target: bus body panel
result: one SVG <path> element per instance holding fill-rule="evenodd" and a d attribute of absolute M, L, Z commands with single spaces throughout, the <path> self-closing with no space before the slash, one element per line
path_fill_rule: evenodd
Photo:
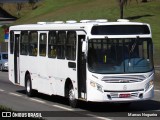
<path fill-rule="evenodd" d="M 26 25 L 14 26 L 10 27 L 10 31 L 19 31 L 19 35 L 21 31 L 38 31 L 38 52 L 37 56 L 19 55 L 19 69 L 20 73 L 19 75 L 20 79 L 19 83 L 21 86 L 25 86 L 25 77 L 28 72 L 31 78 L 32 84 L 32 88 L 39 92 L 44 93 L 50 95 L 54 95 L 65 96 L 65 86 L 67 80 L 71 80 L 75 94 L 75 99 L 82 99 L 86 101 L 103 102 L 127 102 L 143 100 L 150 99 L 154 96 L 154 86 L 152 85 L 145 91 L 147 85 L 151 83 L 154 78 L 154 71 L 142 73 L 108 74 L 101 74 L 95 73 L 89 70 L 88 63 L 89 40 L 94 39 L 106 39 L 104 40 L 121 38 L 125 39 L 130 38 L 137 38 L 137 36 L 141 38 L 150 38 L 152 37 L 151 33 L 143 35 L 143 34 L 137 35 L 139 34 L 131 35 L 92 35 L 91 30 L 93 26 L 104 25 L 146 25 L 150 28 L 148 24 L 141 23 L 123 22 L 110 22 L 106 23 L 86 23 L 64 24 L 49 24 L 51 25 L 46 24 L 40 25 L 41 24 Z M 48 35 L 50 31 L 68 31 L 76 31 L 77 36 L 76 41 L 76 60 L 67 60 L 67 58 L 63 59 L 51 58 L 48 57 Z M 117 76 L 127 76 L 132 74 L 132 77 L 138 75 L 143 75 L 147 77 L 141 82 L 125 83 L 125 79 L 123 83 L 108 83 L 102 78 L 107 77 L 111 78 Z M 40 56 L 39 51 L 39 44 L 40 39 L 39 37 L 40 33 L 47 33 L 47 39 L 46 56 Z M 14 69 L 14 54 L 10 54 L 10 39 L 9 42 L 9 80 L 15 84 Z M 83 62 L 86 64 L 82 67 L 78 67 L 83 63 L 79 64 L 79 60 L 82 59 L 77 57 L 82 52 L 79 52 L 81 46 L 79 44 L 84 41 L 87 43 L 86 46 L 86 52 L 80 56 L 87 61 Z M 79 79 L 81 74 L 83 74 L 82 70 L 77 68 L 83 68 L 85 67 L 86 77 L 83 82 Z M 78 85 L 82 82 L 85 86 Z M 82 39 L 77 38 L 82 35 L 83 35 Z M 85 87 L 85 89 L 81 89 L 80 87 Z M 120 81 L 124 79 L 119 78 Z M 122 95 L 122 98 L 118 96 Z M 76 67 L 71 66 L 75 65 Z M 133 96 L 126 96 L 131 95 Z"/>

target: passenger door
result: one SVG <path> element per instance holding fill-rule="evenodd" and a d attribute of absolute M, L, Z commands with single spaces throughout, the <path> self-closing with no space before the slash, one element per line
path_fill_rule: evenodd
<path fill-rule="evenodd" d="M 85 53 L 82 52 L 82 43 L 85 39 L 85 35 L 78 35 L 78 54 L 77 58 L 78 56 L 78 62 L 77 60 L 78 66 L 78 71 L 77 69 L 78 79 L 78 98 L 82 98 L 85 99 L 86 97 L 86 62 Z"/>
<path fill-rule="evenodd" d="M 18 31 L 14 32 L 14 80 L 15 84 L 20 84 L 20 76 L 19 61 L 19 56 L 20 42 L 20 32 L 16 32 Z"/>

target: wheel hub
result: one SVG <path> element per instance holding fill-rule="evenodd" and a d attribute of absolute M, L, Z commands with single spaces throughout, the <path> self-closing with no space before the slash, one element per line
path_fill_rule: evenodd
<path fill-rule="evenodd" d="M 75 100 L 75 94 L 73 89 L 72 88 L 69 92 L 69 99 L 72 100 L 70 101 Z"/>
<path fill-rule="evenodd" d="M 27 84 L 27 92 L 30 92 L 30 81 L 28 79 Z"/>

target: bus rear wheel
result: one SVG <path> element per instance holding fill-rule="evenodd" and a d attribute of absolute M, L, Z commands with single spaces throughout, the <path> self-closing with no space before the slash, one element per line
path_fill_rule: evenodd
<path fill-rule="evenodd" d="M 76 108 L 78 106 L 77 99 L 75 97 L 75 93 L 74 89 L 72 85 L 70 85 L 69 88 L 68 96 L 69 98 L 69 103 L 72 108 Z"/>
<path fill-rule="evenodd" d="M 33 97 L 35 94 L 34 90 L 32 88 L 32 84 L 31 79 L 29 73 L 26 77 L 26 87 L 25 85 L 26 89 L 26 93 L 28 97 Z"/>

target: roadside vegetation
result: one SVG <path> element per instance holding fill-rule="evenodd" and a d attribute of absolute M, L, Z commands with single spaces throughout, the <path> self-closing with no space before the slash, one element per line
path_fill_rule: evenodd
<path fill-rule="evenodd" d="M 22 7 L 20 11 L 19 12 L 19 16 L 17 16 L 17 9 L 12 5 L 6 6 L 8 5 L 3 5 L 4 8 L 10 13 L 15 16 L 19 18 L 18 20 L 13 23 L 14 25 L 19 24 L 36 23 L 39 21 L 53 21 L 60 20 L 64 21 L 69 20 L 76 20 L 78 21 L 84 19 L 107 19 L 110 21 L 115 21 L 120 18 L 120 8 L 118 0 L 43 0 L 40 2 L 35 4 L 36 8 L 35 6 L 33 10 L 31 5 L 27 3 L 22 5 Z M 151 26 L 153 35 L 154 47 L 154 52 L 155 62 L 156 64 L 160 64 L 158 62 L 160 58 L 160 39 L 159 41 L 160 29 L 159 23 L 160 17 L 160 1 L 158 0 L 153 0 L 149 2 L 142 2 L 142 0 L 129 0 L 126 5 L 123 6 L 123 18 L 128 19 L 131 21 L 149 23 Z M 0 29 L 1 33 L 2 29 Z"/>
<path fill-rule="evenodd" d="M 10 108 L 8 108 L 5 106 L 0 105 L 0 112 L 3 112 L 1 111 L 5 112 L 10 111 L 10 112 L 14 111 Z"/>

